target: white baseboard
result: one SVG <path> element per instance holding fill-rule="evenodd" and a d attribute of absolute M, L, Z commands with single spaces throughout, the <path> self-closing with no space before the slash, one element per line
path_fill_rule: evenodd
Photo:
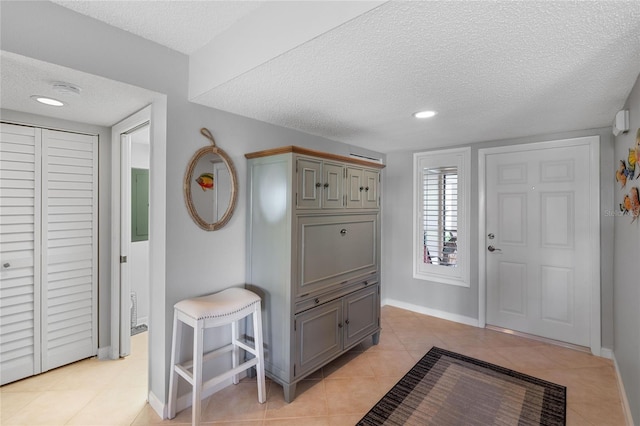
<path fill-rule="evenodd" d="M 142 324 L 149 325 L 148 316 L 144 317 L 140 317 L 136 319 L 136 325 L 144 325 Z"/>
<path fill-rule="evenodd" d="M 162 402 L 152 391 L 149 391 L 148 398 L 148 402 L 151 407 L 162 420 L 167 420 L 167 405 Z"/>
<path fill-rule="evenodd" d="M 600 353 L 600 357 L 608 359 L 613 359 L 613 352 L 611 349 L 605 348 L 601 348 Z"/>
<path fill-rule="evenodd" d="M 387 298 L 382 300 L 382 305 L 388 305 L 431 316 L 471 326 L 479 327 L 479 321 L 478 319 L 456 314 L 425 307 Z"/>
<path fill-rule="evenodd" d="M 622 381 L 621 375 L 618 364 L 616 360 L 615 355 L 612 351 L 607 349 L 611 354 L 611 358 L 613 361 L 615 369 L 617 381 L 624 413 L 627 426 L 633 426 L 634 424 L 626 392 L 625 393 L 624 385 Z"/>
<path fill-rule="evenodd" d="M 150 405 L 159 416 L 165 421 L 168 417 L 168 404 L 161 402 L 150 390 L 148 398 L 148 401 Z M 192 404 L 192 392 L 188 392 L 178 398 L 176 406 L 176 412 L 179 412 L 191 406 Z M 225 381 L 220 383 L 217 385 L 205 390 L 200 398 L 205 399 L 228 386 L 232 385 L 232 379 L 230 378 Z M 240 374 L 240 379 L 246 377 L 246 371 Z"/>
<path fill-rule="evenodd" d="M 98 348 L 97 356 L 99 360 L 104 360 L 111 359 L 111 346 L 107 346 L 107 347 Z"/>

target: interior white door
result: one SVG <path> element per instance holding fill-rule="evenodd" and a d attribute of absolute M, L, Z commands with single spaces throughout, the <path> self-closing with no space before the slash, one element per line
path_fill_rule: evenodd
<path fill-rule="evenodd" d="M 43 171 L 42 198 L 42 278 L 42 371 L 47 370 L 95 355 L 97 351 L 97 303 L 98 189 L 97 185 L 98 155 L 97 137 L 88 135 L 48 130 L 42 130 Z"/>
<path fill-rule="evenodd" d="M 130 269 L 129 262 L 131 243 L 131 140 L 130 133 L 123 133 L 120 137 L 120 240 L 120 267 L 119 271 L 120 283 L 120 316 L 119 327 L 120 331 L 119 336 L 119 357 L 125 357 L 131 354 L 131 350 L 131 294 Z"/>
<path fill-rule="evenodd" d="M 31 127 L 11 125 L 2 123 L 0 127 L 0 380 L 2 385 L 41 372 L 40 323 L 40 245 L 41 237 L 40 224 L 41 162 L 40 138 L 41 130 Z"/>
<path fill-rule="evenodd" d="M 590 148 L 588 144 L 568 146 L 547 143 L 543 145 L 532 144 L 516 152 L 497 152 L 486 155 L 486 248 L 487 324 L 582 346 L 590 346 L 590 304 L 591 284 L 588 264 L 591 251 L 589 210 L 590 206 Z"/>

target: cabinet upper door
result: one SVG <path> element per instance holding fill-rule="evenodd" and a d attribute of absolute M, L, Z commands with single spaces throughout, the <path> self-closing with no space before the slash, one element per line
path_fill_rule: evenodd
<path fill-rule="evenodd" d="M 374 170 L 349 167 L 347 170 L 347 182 L 346 186 L 347 194 L 347 200 L 346 207 L 351 208 L 379 208 L 378 198 L 379 186 L 379 171 Z"/>
<path fill-rule="evenodd" d="M 344 167 L 342 165 L 324 162 L 322 167 L 323 183 L 322 192 L 323 190 L 322 203 L 322 208 L 343 208 Z"/>
<path fill-rule="evenodd" d="M 363 170 L 359 168 L 347 167 L 347 178 L 346 187 L 347 191 L 346 204 L 346 208 L 362 208 L 362 203 L 364 191 L 363 174 Z"/>
<path fill-rule="evenodd" d="M 365 208 L 377 208 L 379 205 L 378 198 L 378 194 L 379 172 L 374 170 L 364 170 L 363 177 L 364 183 L 364 187 L 363 205 L 361 205 Z"/>
<path fill-rule="evenodd" d="M 321 202 L 322 182 L 322 161 L 306 158 L 299 158 L 296 163 L 297 177 L 297 208 L 302 209 L 316 209 L 320 208 Z"/>

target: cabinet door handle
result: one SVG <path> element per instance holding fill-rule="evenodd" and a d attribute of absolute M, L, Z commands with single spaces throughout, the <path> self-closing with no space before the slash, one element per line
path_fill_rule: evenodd
<path fill-rule="evenodd" d="M 364 286 L 367 286 L 369 284 L 368 281 L 364 281 L 363 285 L 364 283 Z"/>
<path fill-rule="evenodd" d="M 324 188 L 328 188 L 329 187 L 329 183 L 325 183 L 324 186 Z"/>
<path fill-rule="evenodd" d="M 369 187 L 366 187 L 365 190 L 367 193 L 369 191 Z"/>
<path fill-rule="evenodd" d="M 318 188 L 319 188 L 323 185 L 319 182 L 318 182 L 314 185 Z"/>
<path fill-rule="evenodd" d="M 343 236 L 347 234 L 347 230 L 344 228 L 340 230 L 340 234 Z"/>
<path fill-rule="evenodd" d="M 362 192 L 364 189 L 364 187 L 362 186 L 359 187 L 360 192 Z"/>
<path fill-rule="evenodd" d="M 319 298 L 315 298 L 314 301 L 315 304 L 321 303 L 320 302 Z"/>
<path fill-rule="evenodd" d="M 3 264 L 3 265 L 4 268 L 8 268 L 12 265 L 8 262 L 7 262 Z"/>
<path fill-rule="evenodd" d="M 340 328 L 344 327 L 343 326 L 342 323 L 339 323 L 338 326 Z"/>
<path fill-rule="evenodd" d="M 345 321 L 346 326 L 347 325 L 349 324 L 349 320 L 347 318 Z"/>

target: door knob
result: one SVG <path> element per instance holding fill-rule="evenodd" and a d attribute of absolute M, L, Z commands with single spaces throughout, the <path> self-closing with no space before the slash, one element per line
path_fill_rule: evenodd
<path fill-rule="evenodd" d="M 497 251 L 501 251 L 501 249 L 497 248 L 493 247 L 495 246 L 490 245 L 489 247 L 488 245 L 488 251 L 492 252 Z"/>

